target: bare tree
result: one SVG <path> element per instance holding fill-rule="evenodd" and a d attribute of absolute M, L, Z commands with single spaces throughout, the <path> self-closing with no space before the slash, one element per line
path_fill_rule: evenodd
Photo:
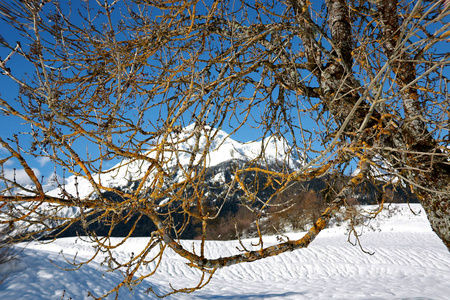
<path fill-rule="evenodd" d="M 0 139 L 1 144 L 11 155 L 1 160 L 2 166 L 10 160 L 18 161 L 33 184 L 25 185 L 3 174 L 3 189 L 1 193 L 2 223 L 15 226 L 23 239 L 63 230 L 79 220 L 86 226 L 93 219 L 104 222 L 113 230 L 118 223 L 135 217 L 149 219 L 155 226 L 145 250 L 124 263 L 115 261 L 116 269 L 126 267 L 127 272 L 123 282 L 111 292 L 117 291 L 121 286 L 137 284 L 147 275 L 133 277 L 141 265 L 160 259 L 165 249 L 171 248 L 205 274 L 197 287 L 180 291 L 189 292 L 203 286 L 217 269 L 242 262 L 248 262 L 308 246 L 327 224 L 335 211 L 346 205 L 354 187 L 364 181 L 385 180 L 399 188 L 406 187 L 418 197 L 435 232 L 450 250 L 449 135 L 448 54 L 449 10 L 442 1 L 400 1 L 396 0 L 356 1 L 331 0 L 310 2 L 301 0 L 271 1 L 84 1 L 75 8 L 53 1 L 1 1 L 2 27 L 7 26 L 21 33 L 20 41 L 14 44 L 1 40 L 10 53 L 0 64 L 3 74 L 21 87 L 16 99 L 0 98 L 2 117 L 19 118 L 31 126 L 29 132 Z M 232 134 L 257 126 L 261 138 L 284 139 L 292 156 L 303 158 L 303 166 L 293 172 L 286 168 L 274 170 L 258 160 L 239 166 L 228 185 L 230 190 L 244 191 L 242 203 L 262 201 L 256 212 L 256 222 L 278 196 L 296 183 L 348 170 L 357 164 L 358 171 L 338 190 L 312 228 L 300 239 L 260 249 L 218 259 L 205 257 L 204 246 L 208 223 L 221 209 L 206 201 L 204 182 L 211 146 L 222 126 L 233 126 Z M 30 165 L 30 157 L 47 157 L 60 169 L 75 175 L 75 189 L 71 190 L 59 179 L 60 195 L 49 194 Z M 177 237 L 190 222 L 201 222 L 202 245 L 198 253 L 183 247 Z M 276 182 L 276 193 L 263 201 L 257 197 L 257 185 L 242 180 L 247 172 L 255 172 Z M 107 176 L 129 176 L 134 188 L 125 191 L 109 185 L 103 179 Z M 104 238 L 91 233 L 90 238 L 100 252 L 110 253 Z M 171 182 L 175 169 L 183 174 L 183 181 Z M 88 194 L 76 188 L 81 181 L 91 187 Z M 66 208 L 77 208 L 77 215 L 62 214 Z M 119 196 L 120 202 L 105 196 L 105 191 Z M 174 214 L 184 215 L 183 223 L 174 222 Z M 195 141 L 188 150 L 180 146 L 188 140 Z M 195 124 L 189 134 L 182 130 L 187 124 Z M 121 169 L 111 168 L 109 162 L 121 162 Z M 266 154 L 262 143 L 260 159 Z M 91 146 L 89 151 L 81 150 L 85 145 Z M 128 174 L 119 172 L 128 166 Z M 133 226 L 124 241 L 133 233 Z M 20 69 L 14 59 L 22 63 Z M 182 164 L 181 157 L 189 158 Z"/>

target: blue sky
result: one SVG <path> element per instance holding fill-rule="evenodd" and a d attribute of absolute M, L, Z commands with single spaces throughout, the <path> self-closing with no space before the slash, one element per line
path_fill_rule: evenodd
<path fill-rule="evenodd" d="M 12 138 L 14 134 L 18 134 L 23 146 L 26 147 L 30 137 L 19 133 L 25 133 L 30 132 L 30 126 L 17 117 L 0 115 L 0 136 L 5 139 Z M 36 159 L 32 157 L 28 161 L 30 165 L 35 171 L 38 177 L 44 176 L 44 182 L 53 176 L 55 167 L 49 159 L 40 158 Z M 33 74 L 34 70 L 23 58 L 16 54 L 10 58 L 7 64 L 18 78 L 21 78 L 27 74 Z M 3 75 L 0 78 L 0 96 L 7 100 L 16 99 L 19 92 L 18 84 L 7 76 Z M 231 138 L 243 142 L 254 140 L 262 136 L 260 129 L 252 129 L 250 125 L 244 125 L 243 128 L 236 132 Z M 4 172 L 10 175 L 10 179 L 14 175 L 17 181 L 30 182 L 23 170 L 21 170 L 17 161 L 11 159 L 4 167 Z M 1 31 L 1 36 L 10 46 L 14 47 L 17 40 L 21 40 L 23 45 L 24 43 L 20 32 L 9 29 Z M 0 56 L 3 60 L 12 52 L 7 47 L 0 47 Z M 227 122 L 225 122 L 221 129 L 227 132 L 231 132 L 235 127 Z M 6 149 L 0 148 L 0 157 L 3 157 L 9 153 Z M 77 10 L 79 4 L 75 2 L 73 11 Z M 16 109 L 20 109 L 19 103 L 16 101 Z M 81 145 L 78 151 L 85 152 Z M 247 108 L 244 103 L 242 106 L 242 110 Z M 24 48 L 28 50 L 28 45 L 24 45 Z M 255 114 L 258 115 L 257 108 L 255 108 Z M 254 125 L 249 118 L 249 124 Z M 90 149 L 95 149 L 94 144 Z M 96 1 L 91 1 L 94 5 Z M 57 173 L 61 173 L 60 168 Z M 2 24 L 2 27 L 6 25 Z"/>
<path fill-rule="evenodd" d="M 30 131 L 30 126 L 17 118 L 10 116 L 0 115 L 0 136 L 4 139 L 13 137 L 13 134 Z M 35 169 L 38 176 L 44 176 L 44 181 L 50 178 L 54 172 L 55 167 L 48 158 L 31 158 L 29 161 L 31 167 Z M 4 75 L 0 75 L 0 96 L 5 99 L 11 100 L 17 97 L 19 90 L 18 85 L 12 80 Z M 32 73 L 33 71 L 25 61 L 17 55 L 13 55 L 11 59 L 6 65 L 13 69 L 17 77 L 21 78 L 26 73 Z M 253 140 L 261 136 L 261 131 L 257 129 L 251 129 L 248 125 L 236 133 L 232 138 L 242 142 Z M 16 41 L 20 39 L 20 33 L 10 29 L 6 29 L 5 25 L 0 23 L 2 29 L 0 32 L 2 38 L 14 48 Z M 26 180 L 26 177 L 17 162 L 11 161 L 4 165 L 4 172 L 11 174 L 15 174 L 17 180 Z M 10 50 L 0 45 L 0 56 L 3 60 L 10 54 Z M 306 128 L 311 129 L 312 123 L 306 119 L 302 122 Z M 9 153 L 0 146 L 0 158 L 4 157 Z M 228 132 L 232 132 L 232 128 L 226 122 L 222 129 Z M 450 78 L 448 68 L 444 70 L 444 75 Z M 24 135 L 21 135 L 21 138 L 25 138 L 25 144 L 28 138 Z M 79 151 L 86 152 L 81 147 Z M 320 9 L 318 6 L 316 9 Z M 95 3 L 95 1 L 90 2 Z"/>

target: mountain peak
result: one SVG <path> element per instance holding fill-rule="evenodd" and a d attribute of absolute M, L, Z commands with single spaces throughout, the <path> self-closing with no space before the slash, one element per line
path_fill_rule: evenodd
<path fill-rule="evenodd" d="M 244 143 L 234 140 L 225 131 L 207 126 L 201 126 L 193 123 L 178 131 L 170 133 L 168 140 L 164 144 L 163 152 L 158 152 L 162 149 L 154 148 L 145 153 L 149 157 L 157 158 L 161 163 L 162 168 L 169 174 L 176 168 L 188 167 L 190 161 L 208 168 L 214 167 L 229 161 L 251 161 L 263 167 L 269 168 L 280 167 L 291 169 L 299 168 L 301 161 L 295 156 L 286 142 L 272 137 L 263 140 Z M 129 185 L 131 181 L 140 180 L 150 166 L 150 162 L 143 160 L 133 160 L 125 159 L 109 170 L 103 172 L 100 177 L 101 185 L 109 187 L 123 187 Z M 85 179 L 72 177 L 67 178 L 65 188 L 68 193 L 75 195 L 75 182 L 80 187 L 78 193 L 83 197 L 89 195 L 93 190 L 90 183 Z M 56 196 L 61 190 L 57 189 L 48 193 Z M 154 176 L 150 176 L 147 180 L 152 181 Z M 93 176 L 97 182 L 100 176 Z M 157 140 L 155 145 L 161 142 Z"/>
<path fill-rule="evenodd" d="M 189 125 L 176 134 L 172 135 L 171 140 L 167 145 L 166 150 L 172 152 L 178 153 L 177 159 L 182 165 L 187 164 L 194 154 L 198 160 L 207 152 L 207 156 L 205 162 L 207 167 L 215 166 L 229 160 L 236 160 L 253 161 L 258 164 L 267 165 L 275 164 L 285 166 L 293 169 L 297 167 L 301 164 L 300 160 L 296 158 L 286 141 L 272 137 L 266 138 L 263 140 L 244 143 L 232 139 L 229 134 L 220 129 L 212 128 L 208 126 L 198 126 L 194 123 Z"/>

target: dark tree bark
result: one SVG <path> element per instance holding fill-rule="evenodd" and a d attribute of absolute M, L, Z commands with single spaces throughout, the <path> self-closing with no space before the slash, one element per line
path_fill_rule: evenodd
<path fill-rule="evenodd" d="M 385 160 L 397 165 L 397 171 L 410 181 L 414 192 L 418 196 L 433 229 L 450 251 L 450 197 L 448 193 L 450 180 L 450 170 L 445 157 L 435 154 L 442 154 L 423 120 L 423 114 L 418 93 L 414 85 L 417 78 L 414 62 L 405 53 L 404 45 L 400 37 L 402 28 L 399 21 L 398 2 L 394 0 L 382 0 L 377 2 L 381 21 L 382 40 L 383 48 L 389 61 L 389 66 L 396 75 L 401 90 L 400 95 L 405 113 L 405 121 L 401 126 L 397 126 L 389 135 L 380 139 L 380 133 L 376 133 L 377 124 L 386 124 L 382 119 L 382 114 L 376 110 L 370 110 L 366 106 L 368 101 L 353 76 L 352 44 L 354 43 L 351 32 L 350 14 L 347 1 L 338 0 L 334 1 L 325 1 L 328 9 L 328 24 L 331 32 L 332 46 L 332 56 L 328 58 L 328 63 L 324 65 L 322 61 L 317 59 L 318 55 L 314 50 L 314 40 L 311 31 L 305 30 L 301 38 L 305 47 L 308 60 L 311 65 L 310 70 L 320 70 L 320 75 L 316 74 L 320 80 L 321 91 L 320 98 L 337 121 L 342 125 L 347 126 L 346 130 L 357 134 L 359 141 L 364 140 L 369 146 L 384 147 L 395 147 L 411 153 L 405 156 L 398 153 L 387 152 L 384 156 Z M 308 5 L 303 1 L 291 0 L 292 5 L 300 24 L 308 22 L 307 11 L 298 8 Z M 367 129 L 361 133 L 360 129 Z M 367 130 L 371 131 L 369 136 Z M 347 120 L 350 115 L 351 119 Z"/>
<path fill-rule="evenodd" d="M 415 171 L 400 171 L 415 184 L 412 188 L 419 197 L 420 202 L 424 208 L 433 230 L 450 250 L 450 196 L 448 192 L 450 185 L 450 169 L 446 159 L 442 157 L 442 153 L 437 147 L 437 143 L 433 138 L 423 120 L 424 114 L 418 92 L 414 85 L 417 76 L 415 62 L 406 55 L 405 46 L 402 37 L 402 29 L 398 15 L 398 0 L 385 0 L 377 2 L 380 13 L 383 38 L 383 48 L 389 60 L 391 69 L 395 73 L 401 88 L 401 97 L 405 114 L 405 122 L 402 127 L 402 131 L 404 138 L 404 147 L 408 150 L 420 153 L 408 155 L 405 164 Z"/>

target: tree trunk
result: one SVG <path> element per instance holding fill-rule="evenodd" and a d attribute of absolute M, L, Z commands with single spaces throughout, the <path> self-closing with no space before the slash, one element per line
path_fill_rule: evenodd
<path fill-rule="evenodd" d="M 417 77 L 415 62 L 407 56 L 406 51 L 402 51 L 403 43 L 402 30 L 397 12 L 398 0 L 384 0 L 377 3 L 381 16 L 381 23 L 384 43 L 383 48 L 389 60 L 390 67 L 396 75 L 401 91 L 401 98 L 403 102 L 403 108 L 405 115 L 405 122 L 402 127 L 402 132 L 407 150 L 412 151 L 406 158 L 405 164 L 410 170 L 404 166 L 398 171 L 411 181 L 411 186 L 418 198 L 426 213 L 432 229 L 439 236 L 450 252 L 450 197 L 449 193 L 450 169 L 445 160 L 445 156 L 435 156 L 441 152 L 437 147 L 437 143 L 430 134 L 423 119 L 424 114 L 417 90 L 412 86 Z"/>
<path fill-rule="evenodd" d="M 363 141 L 370 147 L 393 147 L 401 151 L 395 152 L 372 151 L 394 165 L 397 171 L 410 183 L 411 188 L 420 200 L 432 228 L 450 251 L 450 196 L 449 192 L 450 169 L 444 160 L 445 156 L 435 156 L 440 152 L 437 148 L 437 143 L 428 131 L 424 121 L 418 94 L 411 84 L 417 77 L 414 63 L 397 44 L 400 39 L 400 28 L 396 0 L 381 0 L 376 3 L 381 16 L 381 26 L 383 38 L 383 49 L 389 60 L 389 66 L 397 76 L 405 116 L 404 123 L 393 130 L 392 135 L 377 134 L 377 124 L 385 124 L 380 112 L 375 109 L 370 110 L 370 103 L 360 98 L 365 95 L 354 78 L 352 71 L 352 39 L 348 3 L 342 0 L 326 0 L 329 17 L 329 26 L 333 43 L 332 57 L 328 57 L 326 65 L 322 65 L 317 49 L 311 28 L 309 12 L 307 2 L 300 0 L 290 0 L 300 25 L 306 26 L 300 37 L 312 72 L 318 79 L 321 89 L 320 98 L 344 132 L 352 132 L 358 136 L 357 142 Z M 365 129 L 372 133 L 364 135 L 361 129 Z"/>

